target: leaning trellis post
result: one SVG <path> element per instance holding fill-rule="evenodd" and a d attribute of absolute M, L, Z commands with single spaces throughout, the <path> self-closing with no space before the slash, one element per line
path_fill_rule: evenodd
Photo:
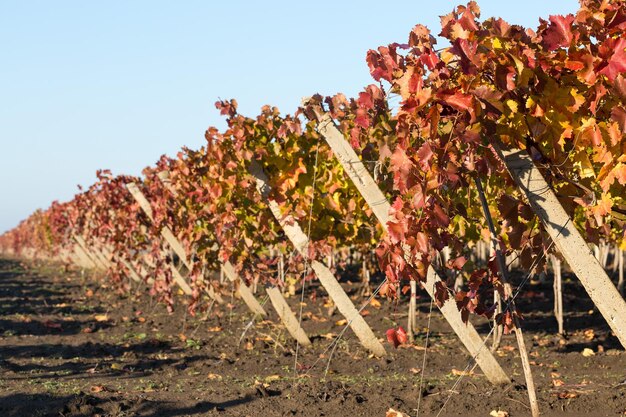
<path fill-rule="evenodd" d="M 174 235 L 171 229 L 167 226 L 163 226 L 161 230 L 161 235 L 180 259 L 186 267 L 190 270 L 192 269 L 192 265 L 181 243 Z M 151 221 L 154 221 L 152 207 L 144 195 L 135 183 L 128 183 L 126 186 L 130 193 L 140 206 L 141 208 Z"/>
<path fill-rule="evenodd" d="M 264 317 L 267 316 L 266 311 L 254 296 L 254 295 L 248 286 L 242 281 L 232 265 L 228 260 L 222 266 L 222 272 L 227 278 L 230 281 L 235 285 L 239 295 L 253 314 L 258 314 Z M 177 192 L 171 184 L 168 171 L 162 171 L 157 174 L 157 176 L 162 183 L 169 191 L 172 195 L 176 196 Z"/>
<path fill-rule="evenodd" d="M 74 246 L 74 251 L 77 257 L 79 262 L 79 266 L 86 268 L 96 268 L 99 266 L 95 262 L 81 245 L 76 242 Z"/>
<path fill-rule="evenodd" d="M 510 174 L 526 197 L 535 213 L 539 216 L 559 251 L 580 281 L 616 336 L 626 348 L 626 303 L 600 264 L 560 203 L 555 194 L 539 171 L 526 151 L 518 150 L 503 151 L 495 147 L 501 158 L 505 163 Z"/>
<path fill-rule="evenodd" d="M 363 346 L 378 356 L 384 356 L 386 352 L 382 344 L 377 338 L 367 323 L 356 308 L 331 271 L 323 264 L 316 260 L 312 260 L 311 266 L 319 280 L 339 310 L 346 319 Z M 250 173 L 256 178 L 257 189 L 266 201 L 272 213 L 295 248 L 301 255 L 307 258 L 309 239 L 297 222 L 282 215 L 278 203 L 269 196 L 271 189 L 268 183 L 268 179 L 259 163 L 252 160 L 249 169 Z"/>
<path fill-rule="evenodd" d="M 128 271 L 128 275 L 133 281 L 141 283 L 142 279 L 139 273 L 132 264 L 124 259 L 120 256 L 117 256 L 113 254 L 110 248 L 103 246 L 102 248 L 102 252 L 105 256 L 121 263 Z"/>
<path fill-rule="evenodd" d="M 234 266 L 228 261 L 221 265 L 222 271 L 228 280 L 232 282 L 244 302 L 253 313 L 258 314 L 265 317 L 267 314 L 265 310 L 257 300 L 249 287 L 241 279 L 235 270 Z"/>
<path fill-rule="evenodd" d="M 279 290 L 274 287 L 269 287 L 265 289 L 272 305 L 276 311 L 281 321 L 291 336 L 303 346 L 309 346 L 311 342 L 284 298 Z M 230 261 L 227 261 L 221 265 L 221 274 L 235 285 L 236 290 L 251 311 L 262 316 L 268 316 L 263 307 L 255 297 L 251 289 L 243 282 Z M 168 171 L 160 171 L 157 176 L 164 186 L 169 190 L 172 195 L 176 196 L 177 192 L 172 185 L 170 180 Z"/>
<path fill-rule="evenodd" d="M 92 257 L 105 269 L 109 269 L 112 265 L 110 259 L 114 259 L 115 257 L 110 250 L 106 249 L 105 247 L 99 248 L 92 245 L 88 245 L 84 238 L 79 235 L 74 235 L 73 238 L 81 247 L 85 248 Z M 135 269 L 129 263 L 125 261 L 121 258 L 119 258 L 122 262 L 128 271 L 128 276 L 132 279 L 137 282 L 141 281 L 141 278 Z"/>
<path fill-rule="evenodd" d="M 385 230 L 389 221 L 389 214 L 390 204 L 364 165 L 343 135 L 335 126 L 329 114 L 318 112 L 316 116 L 318 120 L 318 131 L 325 139 L 348 175 L 375 215 L 382 226 Z M 470 322 L 464 323 L 453 299 L 449 299 L 439 307 L 441 312 L 461 341 L 468 350 L 489 381 L 495 384 L 504 384 L 510 382 L 510 378 L 506 374 L 497 361 L 490 350 L 485 347 L 484 341 Z M 423 286 L 431 298 L 435 299 L 435 286 L 441 279 L 431 265 L 427 272 L 427 278 Z"/>
<path fill-rule="evenodd" d="M 106 270 L 107 266 L 97 255 L 93 250 L 93 248 L 89 248 L 85 240 L 81 236 L 77 235 L 73 235 L 74 240 L 95 266 L 97 268 Z"/>
<path fill-rule="evenodd" d="M 284 298 L 281 292 L 277 287 L 271 286 L 266 287 L 266 291 L 272 304 L 285 327 L 291 336 L 299 342 L 303 346 L 307 346 L 311 345 L 311 342 L 291 309 Z"/>
<path fill-rule="evenodd" d="M 191 270 L 192 266 L 186 255 L 185 251 L 181 243 L 176 238 L 171 230 L 168 226 L 163 226 L 161 230 L 161 235 L 187 268 Z M 128 190 L 139 205 L 150 221 L 154 221 L 152 209 L 147 199 L 139 189 L 135 183 L 128 183 L 126 186 Z M 186 295 L 192 295 L 192 289 L 180 273 L 174 273 L 172 269 L 174 280 Z"/>

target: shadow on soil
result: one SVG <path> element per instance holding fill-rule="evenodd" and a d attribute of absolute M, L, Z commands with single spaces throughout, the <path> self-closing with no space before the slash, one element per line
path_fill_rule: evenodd
<path fill-rule="evenodd" d="M 62 416 L 66 417 L 93 416 L 97 415 L 108 416 L 139 415 L 143 417 L 164 417 L 187 416 L 205 414 L 212 411 L 219 412 L 226 411 L 230 408 L 248 403 L 256 399 L 255 394 L 249 394 L 230 400 L 218 402 L 201 401 L 190 407 L 176 407 L 166 402 L 151 401 L 141 398 L 130 400 L 119 397 L 99 398 L 87 394 L 82 393 L 75 395 L 59 396 L 48 394 L 16 394 L 0 397 L 0 414 L 5 417 L 55 417 Z"/>

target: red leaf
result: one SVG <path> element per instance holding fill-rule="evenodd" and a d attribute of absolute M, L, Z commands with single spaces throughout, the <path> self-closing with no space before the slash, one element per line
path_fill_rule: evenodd
<path fill-rule="evenodd" d="M 453 260 L 449 260 L 448 263 L 450 268 L 459 270 L 462 269 L 467 260 L 464 256 L 460 256 Z"/>
<path fill-rule="evenodd" d="M 442 282 L 440 281 L 435 283 L 435 300 L 437 304 L 437 305 L 442 306 L 448 299 L 450 295 L 447 286 Z"/>
<path fill-rule="evenodd" d="M 378 51 L 372 50 L 368 51 L 366 58 L 372 77 L 377 81 L 381 79 L 391 82 L 393 78 L 393 71 L 399 67 L 400 58 L 396 52 L 397 44 L 393 44 L 388 47 L 379 46 Z"/>
<path fill-rule="evenodd" d="M 356 113 L 355 124 L 360 127 L 366 129 L 370 126 L 370 119 L 368 114 L 366 110 L 362 108 L 357 108 Z"/>
<path fill-rule="evenodd" d="M 424 143 L 417 152 L 416 154 L 421 168 L 426 171 L 430 169 L 430 165 L 429 162 L 433 155 L 432 148 L 428 142 L 424 142 Z"/>
<path fill-rule="evenodd" d="M 390 169 L 394 174 L 394 187 L 401 192 L 405 192 L 408 187 L 409 173 L 413 166 L 413 163 L 402 148 L 398 146 L 394 151 L 391 157 L 391 164 Z"/>
<path fill-rule="evenodd" d="M 616 92 L 621 98 L 626 99 L 626 78 L 620 75 L 618 75 L 616 79 L 614 81 L 614 87 L 616 91 Z"/>
<path fill-rule="evenodd" d="M 416 247 L 419 252 L 424 253 L 428 253 L 429 246 L 428 243 L 428 237 L 425 233 L 421 232 L 417 232 L 416 236 L 415 237 Z"/>
<path fill-rule="evenodd" d="M 407 223 L 405 219 L 397 221 L 391 221 L 391 220 L 387 223 L 388 233 L 392 244 L 396 244 L 405 240 L 405 235 L 408 230 Z"/>
<path fill-rule="evenodd" d="M 369 110 L 374 108 L 374 105 L 371 94 L 367 92 L 360 92 L 359 95 L 357 102 L 358 106 L 363 108 Z"/>
<path fill-rule="evenodd" d="M 398 339 L 397 334 L 395 329 L 390 329 L 386 331 L 386 336 L 389 343 L 393 344 L 394 348 L 397 348 L 400 344 L 399 340 Z"/>
<path fill-rule="evenodd" d="M 386 336 L 388 341 L 393 344 L 394 348 L 397 348 L 399 345 L 407 343 L 408 339 L 407 335 L 404 329 L 400 326 L 396 329 L 390 329 L 386 331 Z"/>
<path fill-rule="evenodd" d="M 567 15 L 568 16 L 555 15 L 548 17 L 551 23 L 543 34 L 543 46 L 550 51 L 557 49 L 560 47 L 568 47 L 574 38 L 572 30 L 572 24 L 575 20 L 575 16 L 571 14 Z"/>
<path fill-rule="evenodd" d="M 449 218 L 444 211 L 439 205 L 435 203 L 433 206 L 433 212 L 435 223 L 436 224 L 441 227 L 445 228 L 449 226 L 450 222 Z"/>
<path fill-rule="evenodd" d="M 439 96 L 444 102 L 452 107 L 457 110 L 464 111 L 468 110 L 471 106 L 473 101 L 473 96 L 457 92 L 452 94 L 440 94 Z"/>
<path fill-rule="evenodd" d="M 417 184 L 413 187 L 414 195 L 411 201 L 413 210 L 414 209 L 420 209 L 424 207 L 426 202 L 426 197 L 423 193 L 423 189 L 422 189 L 421 185 Z"/>
<path fill-rule="evenodd" d="M 612 82 L 622 73 L 626 72 L 626 39 L 624 38 L 614 39 L 612 38 L 605 41 L 600 47 L 600 56 L 604 56 L 605 60 L 597 69 L 598 73 L 606 76 Z"/>
<path fill-rule="evenodd" d="M 408 337 L 406 331 L 400 326 L 399 326 L 396 332 L 397 338 L 400 344 L 404 344 L 407 343 L 408 339 Z"/>
<path fill-rule="evenodd" d="M 626 132 L 626 110 L 619 106 L 617 106 L 612 109 L 611 114 L 611 120 L 618 123 L 619 127 L 622 132 Z"/>

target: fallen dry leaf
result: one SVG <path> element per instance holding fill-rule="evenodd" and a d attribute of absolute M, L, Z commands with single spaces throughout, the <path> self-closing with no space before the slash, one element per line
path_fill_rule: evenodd
<path fill-rule="evenodd" d="M 381 302 L 376 299 L 377 298 L 372 298 L 369 304 L 373 307 L 376 308 L 380 308 L 381 306 Z"/>
<path fill-rule="evenodd" d="M 509 417 L 509 413 L 505 411 L 501 410 L 493 410 L 490 412 L 490 416 L 495 417 Z"/>
<path fill-rule="evenodd" d="M 347 320 L 346 319 L 342 319 L 335 322 L 336 327 L 337 326 L 345 326 L 347 324 Z"/>
<path fill-rule="evenodd" d="M 409 417 L 408 415 L 403 413 L 395 410 L 391 408 L 387 410 L 385 417 Z"/>
<path fill-rule="evenodd" d="M 221 381 L 223 379 L 221 375 L 213 373 L 209 373 L 207 377 L 208 379 L 212 380 L 216 380 Z"/>
<path fill-rule="evenodd" d="M 399 346 L 400 349 L 413 349 L 419 351 L 424 351 L 425 349 L 425 347 L 420 345 L 414 345 L 407 344 Z M 432 350 L 432 346 L 428 348 Z"/>
<path fill-rule="evenodd" d="M 109 316 L 105 314 L 101 314 L 99 315 L 95 315 L 94 318 L 97 322 L 105 322 L 109 320 Z"/>
<path fill-rule="evenodd" d="M 566 383 L 560 379 L 553 379 L 552 382 L 553 386 L 556 387 L 562 386 Z"/>
<path fill-rule="evenodd" d="M 271 342 L 275 340 L 273 338 L 268 335 L 264 335 L 266 336 L 255 337 L 255 340 L 258 341 L 262 341 Z"/>
<path fill-rule="evenodd" d="M 595 354 L 595 353 L 592 349 L 588 348 L 584 348 L 586 349 L 583 349 L 582 354 L 584 357 L 588 357 L 596 355 Z"/>
<path fill-rule="evenodd" d="M 560 399 L 569 399 L 576 398 L 580 395 L 579 394 L 574 392 L 568 391 L 565 391 L 557 393 L 557 397 Z"/>
<path fill-rule="evenodd" d="M 474 372 L 470 370 L 467 370 L 461 371 L 454 368 L 451 371 L 452 374 L 456 376 L 470 376 L 474 375 Z"/>

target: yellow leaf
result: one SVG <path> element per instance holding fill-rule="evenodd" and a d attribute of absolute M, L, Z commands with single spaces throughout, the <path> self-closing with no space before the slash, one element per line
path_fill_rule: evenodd
<path fill-rule="evenodd" d="M 583 349 L 582 354 L 584 357 L 588 357 L 596 355 L 595 354 L 595 353 L 592 349 L 588 348 L 584 348 L 586 349 Z"/>
<path fill-rule="evenodd" d="M 397 411 L 395 410 L 391 408 L 387 410 L 385 417 L 408 417 L 407 415 L 399 411 Z"/>
<path fill-rule="evenodd" d="M 583 95 L 579 94 L 577 90 L 573 87 L 570 91 L 571 98 L 572 96 L 573 98 L 574 103 L 570 106 L 567 106 L 567 109 L 573 112 L 579 111 L 578 110 L 585 101 L 585 97 Z"/>
<path fill-rule="evenodd" d="M 574 166 L 580 168 L 581 178 L 591 178 L 595 177 L 595 172 L 591 163 L 585 151 L 583 151 L 576 153 L 573 158 Z"/>
<path fill-rule="evenodd" d="M 373 307 L 378 308 L 382 307 L 381 306 L 381 302 L 374 298 L 372 298 L 369 304 Z"/>
<path fill-rule="evenodd" d="M 518 111 L 518 103 L 514 100 L 510 99 L 506 101 L 507 108 L 508 107 L 511 111 L 513 113 L 517 113 Z"/>
<path fill-rule="evenodd" d="M 452 60 L 457 58 L 457 54 L 451 53 L 451 48 L 447 48 L 440 52 L 440 59 L 446 64 L 448 64 Z"/>
<path fill-rule="evenodd" d="M 461 371 L 454 368 L 453 368 L 451 372 L 453 375 L 458 376 L 471 376 L 475 374 L 471 371 L 466 371 L 468 370 Z"/>
<path fill-rule="evenodd" d="M 108 315 L 104 314 L 100 314 L 102 315 L 95 315 L 94 318 L 97 322 L 104 322 L 109 320 L 109 319 Z"/>

